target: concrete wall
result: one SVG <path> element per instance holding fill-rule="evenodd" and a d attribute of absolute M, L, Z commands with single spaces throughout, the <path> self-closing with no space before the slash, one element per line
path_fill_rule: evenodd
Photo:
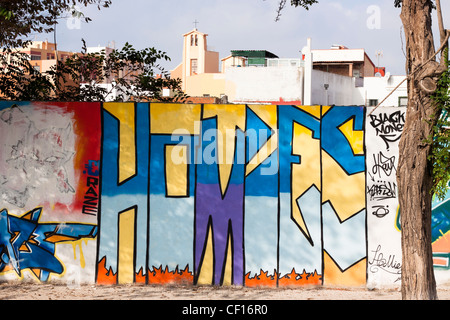
<path fill-rule="evenodd" d="M 396 171 L 398 163 L 398 146 L 405 120 L 405 108 L 390 107 L 386 108 L 367 108 L 368 115 L 366 119 L 366 147 L 367 157 L 366 161 L 367 183 L 367 202 L 368 244 L 368 264 L 367 268 L 368 280 L 368 286 L 375 287 L 380 283 L 400 284 L 401 278 L 401 248 L 400 213 L 398 209 Z"/>
<path fill-rule="evenodd" d="M 185 91 L 189 96 L 194 97 L 200 97 L 206 95 L 214 97 L 221 97 L 226 91 L 226 84 L 225 75 L 221 73 L 205 73 L 186 77 L 185 82 Z"/>
<path fill-rule="evenodd" d="M 302 67 L 247 67 L 243 68 L 235 67 L 230 67 L 225 70 L 226 82 L 226 93 L 230 102 L 237 103 L 251 103 L 258 102 L 278 101 L 282 100 L 289 101 L 303 101 L 303 74 L 304 72 Z"/>
<path fill-rule="evenodd" d="M 82 103 L 0 102 L 0 133 L 3 141 L 0 150 L 1 207 L 0 216 L 0 279 L 103 284 L 145 283 L 151 284 L 181 283 L 215 285 L 276 286 L 328 285 L 349 286 L 395 286 L 399 284 L 401 262 L 395 173 L 398 156 L 398 142 L 404 123 L 404 108 L 379 108 L 375 111 L 358 106 L 338 107 L 319 106 L 128 103 Z M 448 235 L 450 218 L 444 202 L 435 202 L 433 214 L 433 245 L 438 284 L 450 278 Z"/>
<path fill-rule="evenodd" d="M 356 105 L 354 98 L 354 94 L 353 90 L 354 86 L 354 81 L 352 77 L 349 77 L 325 72 L 318 70 L 312 70 L 311 86 L 312 96 L 311 105 Z M 328 84 L 329 86 L 327 90 L 325 90 L 324 84 Z"/>
<path fill-rule="evenodd" d="M 368 77 L 364 78 L 364 87 L 355 88 L 356 94 L 354 95 L 359 97 L 356 103 L 361 104 L 368 105 L 370 99 L 377 100 L 379 104 L 386 98 L 387 98 L 382 104 L 382 106 L 399 106 L 399 97 L 407 97 L 406 81 L 394 92 L 389 96 L 388 95 L 396 88 L 398 84 L 405 79 L 405 76 L 392 76 L 388 74 L 384 77 Z"/>
<path fill-rule="evenodd" d="M 218 52 L 210 51 L 206 51 L 205 54 L 205 68 L 204 72 L 207 73 L 218 73 L 219 71 L 219 54 Z"/>
<path fill-rule="evenodd" d="M 360 105 L 369 106 L 371 100 L 377 101 L 376 105 L 384 100 L 381 106 L 390 107 L 399 107 L 399 97 L 407 98 L 407 93 L 406 82 L 401 83 L 406 78 L 403 76 L 392 76 L 388 74 L 384 77 L 366 77 L 358 79 L 325 72 L 318 70 L 313 70 L 311 79 L 312 95 L 312 105 L 316 104 L 329 105 Z M 327 93 L 324 86 L 327 82 L 329 85 Z M 394 91 L 393 91 L 400 83 L 401 85 Z M 360 85 L 356 85 L 359 80 Z"/>

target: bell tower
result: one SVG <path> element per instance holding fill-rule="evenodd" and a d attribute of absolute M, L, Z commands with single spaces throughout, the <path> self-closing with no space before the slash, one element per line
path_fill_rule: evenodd
<path fill-rule="evenodd" d="M 183 52 L 181 64 L 171 72 L 172 77 L 177 77 L 181 78 L 183 91 L 186 91 L 186 85 L 188 77 L 194 77 L 206 73 L 219 73 L 219 52 L 208 51 L 207 39 L 208 35 L 199 31 L 196 27 L 193 30 L 183 35 Z"/>
<path fill-rule="evenodd" d="M 183 71 L 183 77 L 198 75 L 206 72 L 205 67 L 206 63 L 207 41 L 207 34 L 201 33 L 197 29 L 193 29 L 191 32 L 184 34 L 183 61 L 184 66 Z"/>

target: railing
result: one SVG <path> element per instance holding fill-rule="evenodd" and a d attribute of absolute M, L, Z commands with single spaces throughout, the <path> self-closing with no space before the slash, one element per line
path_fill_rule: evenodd
<path fill-rule="evenodd" d="M 267 59 L 267 67 L 300 67 L 304 65 L 304 62 L 300 59 L 292 59 L 287 58 L 283 59 Z"/>

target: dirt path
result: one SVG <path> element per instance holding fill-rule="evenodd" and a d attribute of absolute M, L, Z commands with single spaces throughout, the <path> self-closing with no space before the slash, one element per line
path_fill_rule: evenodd
<path fill-rule="evenodd" d="M 74 286 L 46 284 L 14 283 L 0 283 L 0 300 L 7 300 L 401 300 L 401 294 L 399 288 L 369 290 L 365 288 L 334 288 L 316 287 L 294 288 L 263 288 L 233 287 L 189 286 L 173 286 L 137 285 L 103 286 L 88 285 Z M 440 300 L 450 300 L 450 286 L 438 287 L 438 296 Z"/>

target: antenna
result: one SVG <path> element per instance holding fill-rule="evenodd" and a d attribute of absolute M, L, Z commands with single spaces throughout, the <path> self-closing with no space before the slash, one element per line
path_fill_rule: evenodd
<path fill-rule="evenodd" d="M 377 71 L 375 75 L 376 76 L 381 76 L 381 73 L 379 71 L 380 65 L 379 60 L 380 62 L 380 57 L 383 57 L 383 51 L 381 50 L 377 50 L 375 53 L 375 54 L 377 58 L 377 64 L 376 69 L 377 67 Z"/>
<path fill-rule="evenodd" d="M 383 52 L 382 50 L 378 50 L 375 52 L 375 56 L 376 55 L 378 60 L 377 61 L 377 67 L 379 67 L 379 63 L 380 57 L 383 57 Z"/>

